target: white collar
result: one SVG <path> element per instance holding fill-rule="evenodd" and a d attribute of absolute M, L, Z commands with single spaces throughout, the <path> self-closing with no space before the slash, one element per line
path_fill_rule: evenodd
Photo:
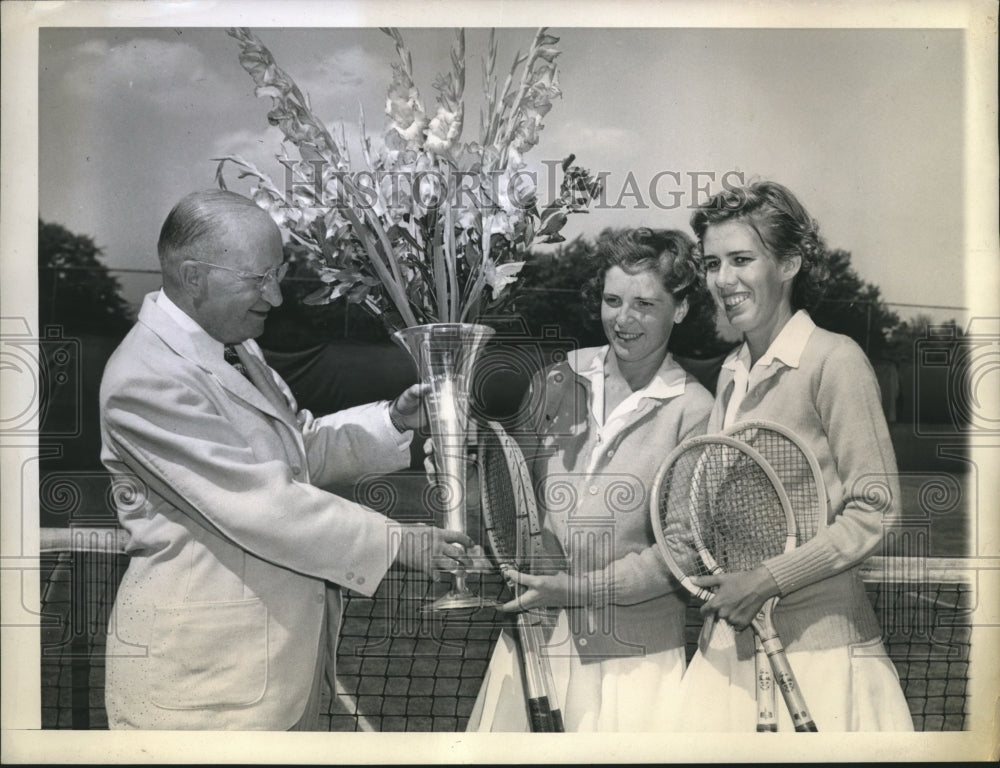
<path fill-rule="evenodd" d="M 156 305 L 174 322 L 189 335 L 200 338 L 201 343 L 206 345 L 211 349 L 217 352 L 220 359 L 224 357 L 224 345 L 209 335 L 197 322 L 181 309 L 169 298 L 165 292 L 161 289 L 155 300 Z"/>
<path fill-rule="evenodd" d="M 686 381 L 686 373 L 668 352 L 661 365 L 647 385 L 633 393 L 631 397 L 645 397 L 663 400 L 681 395 L 685 391 Z M 589 380 L 593 386 L 599 377 L 603 386 L 604 365 L 610 350 L 609 344 L 602 347 L 580 350 L 575 354 L 571 353 L 567 359 L 570 368 L 580 376 Z"/>
<path fill-rule="evenodd" d="M 789 367 L 797 368 L 808 340 L 816 326 L 807 312 L 800 309 L 789 319 L 764 354 L 753 367 L 767 367 L 775 360 L 779 360 Z M 749 345 L 745 342 L 728 356 L 722 367 L 734 371 L 738 363 L 747 370 L 751 369 Z"/>

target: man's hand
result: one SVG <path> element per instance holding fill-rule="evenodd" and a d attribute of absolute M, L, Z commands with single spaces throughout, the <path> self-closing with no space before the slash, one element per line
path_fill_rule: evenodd
<path fill-rule="evenodd" d="M 420 413 L 424 398 L 431 387 L 425 383 L 413 384 L 391 402 L 389 409 L 389 413 L 392 423 L 401 431 L 416 429 L 420 424 Z"/>
<path fill-rule="evenodd" d="M 396 560 L 406 568 L 423 572 L 427 577 L 437 580 L 440 571 L 450 571 L 471 567 L 472 561 L 468 551 L 477 551 L 471 538 L 463 533 L 420 524 L 399 525 L 402 537 Z"/>
<path fill-rule="evenodd" d="M 424 443 L 423 447 L 425 455 L 423 465 L 427 481 L 430 485 L 434 485 L 437 474 L 437 468 L 434 453 L 433 442 L 432 438 L 427 438 Z"/>
<path fill-rule="evenodd" d="M 564 607 L 572 604 L 570 578 L 566 572 L 560 571 L 550 575 L 536 575 L 522 573 L 513 568 L 506 568 L 502 573 L 509 582 L 526 587 L 525 591 L 519 596 L 501 606 L 500 610 L 508 612 L 517 612 L 539 607 Z"/>
<path fill-rule="evenodd" d="M 725 620 L 737 630 L 741 630 L 748 626 L 768 598 L 778 595 L 780 590 L 769 571 L 762 565 L 752 571 L 693 577 L 692 581 L 698 586 L 708 589 L 716 588 L 714 596 L 700 608 L 702 616 L 713 614 Z"/>

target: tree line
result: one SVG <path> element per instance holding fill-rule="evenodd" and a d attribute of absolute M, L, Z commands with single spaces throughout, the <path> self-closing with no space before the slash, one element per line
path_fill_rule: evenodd
<path fill-rule="evenodd" d="M 58 224 L 39 221 L 38 259 L 39 275 L 39 326 L 60 325 L 69 333 L 87 333 L 114 336 L 124 335 L 135 319 L 121 292 L 121 285 L 102 261 L 103 252 L 89 236 L 75 234 Z M 558 327 L 562 335 L 587 345 L 604 343 L 597 306 L 590 306 L 583 293 L 584 285 L 594 272 L 595 240 L 579 236 L 547 253 L 531 252 L 520 276 L 520 285 L 503 312 L 517 317 L 533 336 L 548 328 Z M 862 279 L 851 263 L 851 253 L 840 248 L 829 251 L 830 276 L 822 302 L 810 312 L 819 326 L 851 336 L 874 359 L 889 359 L 901 362 L 912 358 L 913 343 L 925 337 L 931 318 L 922 314 L 903 321 L 885 302 L 878 287 Z M 291 268 L 283 286 L 284 304 L 272 312 L 261 346 L 278 350 L 303 349 L 344 338 L 370 342 L 388 341 L 388 330 L 358 306 L 341 301 L 319 306 L 306 305 L 301 300 L 316 289 L 319 280 L 309 261 L 290 251 L 288 255 Z M 714 358 L 726 353 L 735 343 L 708 326 L 682 332 L 679 326 L 676 354 L 696 359 Z M 961 329 L 950 320 L 955 338 L 961 338 Z"/>

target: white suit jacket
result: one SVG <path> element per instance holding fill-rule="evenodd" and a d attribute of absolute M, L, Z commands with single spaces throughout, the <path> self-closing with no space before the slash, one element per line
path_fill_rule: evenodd
<path fill-rule="evenodd" d="M 286 385 L 263 361 L 255 343 L 246 341 L 240 355 L 287 396 L 288 408 L 273 402 L 221 357 L 217 343 L 201 330 L 185 329 L 156 304 L 156 293 L 146 296 L 137 323 L 108 362 L 101 385 L 102 462 L 118 478 L 114 493 L 119 520 L 129 534 L 130 563 L 119 588 L 110 622 L 107 649 L 106 702 L 110 726 L 155 729 L 287 729 L 301 717 L 321 654 L 332 656 L 340 623 L 340 585 L 371 596 L 393 560 L 398 546 L 391 522 L 377 513 L 318 488 L 404 467 L 410 459 L 406 444 L 389 422 L 385 403 L 362 406 L 315 420 L 306 410 L 298 414 Z M 323 639 L 329 600 L 330 641 Z"/>

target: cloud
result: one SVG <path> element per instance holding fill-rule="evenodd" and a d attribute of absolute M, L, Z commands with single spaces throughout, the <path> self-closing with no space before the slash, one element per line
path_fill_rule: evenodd
<path fill-rule="evenodd" d="M 224 133 L 213 140 L 210 158 L 216 158 L 232 155 L 239 155 L 255 165 L 263 172 L 269 174 L 274 182 L 280 187 L 285 169 L 276 161 L 276 155 L 282 153 L 282 134 L 278 128 L 271 126 L 262 132 L 248 129 Z M 228 184 L 232 186 L 236 179 L 235 167 L 227 164 L 225 175 Z M 288 150 L 293 157 L 298 156 L 293 147 Z"/>
<path fill-rule="evenodd" d="M 384 56 L 368 53 L 360 44 L 334 47 L 328 52 L 302 57 L 292 64 L 285 56 L 275 53 L 277 63 L 294 81 L 309 100 L 313 112 L 339 141 L 342 129 L 345 133 L 348 152 L 360 161 L 359 103 L 364 105 L 368 135 L 374 139 L 381 135 L 384 120 L 383 111 L 385 92 L 389 82 L 388 68 Z M 230 131 L 218 137 L 213 145 L 218 154 L 241 154 L 262 167 L 276 167 L 274 154 L 281 152 L 281 132 L 272 126 L 263 133 L 253 130 Z M 250 104 L 250 114 L 260 121 L 272 105 L 269 98 L 257 99 L 255 104 L 240 95 L 239 110 Z M 286 150 L 294 157 L 298 156 L 295 148 L 289 145 Z M 247 77 L 248 90 L 252 93 L 252 85 Z"/>
<path fill-rule="evenodd" d="M 222 90 L 218 77 L 205 64 L 203 54 L 194 46 L 182 41 L 166 41 L 153 38 L 134 38 L 112 46 L 106 40 L 93 39 L 80 44 L 71 51 L 74 66 L 65 73 L 62 84 L 68 95 L 92 101 L 138 100 L 159 108 L 171 109 L 216 99 Z"/>
<path fill-rule="evenodd" d="M 374 104 L 382 105 L 391 76 L 384 58 L 373 54 L 357 45 L 338 49 L 324 56 L 313 59 L 309 68 L 300 73 L 289 72 L 301 89 L 310 99 L 315 112 L 329 122 L 342 121 L 352 123 L 357 121 L 359 102 L 364 102 L 366 111 L 370 110 Z"/>
<path fill-rule="evenodd" d="M 380 58 L 371 55 L 360 46 L 356 45 L 340 49 L 317 60 L 311 72 L 306 73 L 304 84 L 309 88 L 318 90 L 323 89 L 335 95 L 351 92 L 359 92 L 366 88 L 373 72 L 381 62 Z"/>
<path fill-rule="evenodd" d="M 249 160 L 254 161 L 272 158 L 279 152 L 282 135 L 278 128 L 270 126 L 263 132 L 250 129 L 244 129 L 225 133 L 214 139 L 212 146 L 213 156 L 238 154 Z"/>
<path fill-rule="evenodd" d="M 624 157 L 631 161 L 638 148 L 642 147 L 645 140 L 638 131 L 626 128 L 588 124 L 577 119 L 561 120 L 554 116 L 555 110 L 548 116 L 539 147 L 544 153 L 566 155 L 572 152 L 577 155 L 577 162 L 585 167 L 590 167 L 607 162 L 614 157 Z"/>

